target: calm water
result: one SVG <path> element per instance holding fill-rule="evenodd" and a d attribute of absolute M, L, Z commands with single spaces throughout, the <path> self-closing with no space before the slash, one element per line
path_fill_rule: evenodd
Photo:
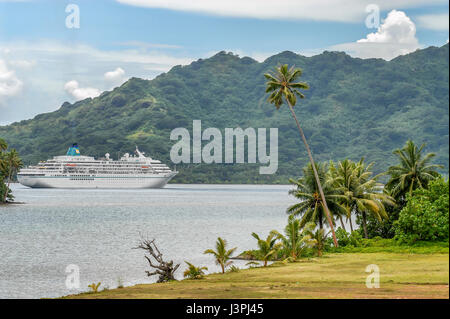
<path fill-rule="evenodd" d="M 116 288 L 120 277 L 125 286 L 154 281 L 144 274 L 148 267 L 142 250 L 131 249 L 137 245 L 141 234 L 157 240 L 158 245 L 165 256 L 182 264 L 176 274 L 180 279 L 185 268 L 184 260 L 208 267 L 210 272 L 219 271 L 211 256 L 201 254 L 204 250 L 213 247 L 218 236 L 227 239 L 231 247 L 237 246 L 239 251 L 256 247 L 255 239 L 249 234 L 254 231 L 264 236 L 272 229 L 282 230 L 287 220 L 285 209 L 295 201 L 287 193 L 291 186 L 257 185 L 180 185 L 172 184 L 163 189 L 143 190 L 87 190 L 31 189 L 17 185 L 13 186 L 16 200 L 27 204 L 0 208 L 0 298 L 30 298 L 53 297 L 90 290 L 86 286 L 93 282 L 102 282 L 102 287 Z M 76 264 L 80 270 L 80 290 L 68 290 L 65 285 L 66 277 L 65 269 L 70 264 Z M 237 266 L 243 267 L 246 262 L 236 261 Z"/>

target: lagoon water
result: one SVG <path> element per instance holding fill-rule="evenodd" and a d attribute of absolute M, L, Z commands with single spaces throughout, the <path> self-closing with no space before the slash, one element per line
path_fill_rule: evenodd
<path fill-rule="evenodd" d="M 55 297 L 89 290 L 88 285 L 94 282 L 101 282 L 101 287 L 115 288 L 120 280 L 125 286 L 154 282 L 157 278 L 148 278 L 145 273 L 148 267 L 142 250 L 132 248 L 136 246 L 141 236 L 155 238 L 165 258 L 181 264 L 176 276 L 181 279 L 186 260 L 197 265 L 207 266 L 210 272 L 220 271 L 210 255 L 202 255 L 205 249 L 214 248 L 216 238 L 220 236 L 228 240 L 230 248 L 237 246 L 238 252 L 256 247 L 256 242 L 250 233 L 255 232 L 265 237 L 271 229 L 282 230 L 287 220 L 286 208 L 296 200 L 288 195 L 289 185 L 184 185 L 170 184 L 163 189 L 129 190 L 92 190 L 30 189 L 17 184 L 12 187 L 17 201 L 26 203 L 0 208 L 0 298 L 32 298 Z M 67 265 L 77 265 L 80 271 L 80 289 L 66 289 Z M 237 266 L 244 267 L 245 261 L 234 261 Z"/>

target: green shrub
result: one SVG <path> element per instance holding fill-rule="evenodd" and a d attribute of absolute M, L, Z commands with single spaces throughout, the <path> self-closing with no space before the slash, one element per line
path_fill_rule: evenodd
<path fill-rule="evenodd" d="M 101 284 L 101 282 L 96 283 L 98 284 L 93 283 L 87 286 L 90 288 L 91 288 L 91 289 L 93 293 L 97 293 L 98 291 L 98 289 Z"/>
<path fill-rule="evenodd" d="M 338 243 L 340 247 L 352 246 L 355 247 L 364 246 L 365 241 L 360 232 L 356 230 L 354 231 L 350 234 L 340 227 L 335 232 Z"/>
<path fill-rule="evenodd" d="M 233 265 L 226 271 L 229 273 L 235 272 L 239 272 L 240 270 L 240 268 L 234 265 Z"/>
<path fill-rule="evenodd" d="M 336 238 L 338 242 L 339 246 L 345 247 L 346 246 L 350 243 L 349 238 L 349 234 L 343 228 L 339 227 L 335 232 Z"/>
<path fill-rule="evenodd" d="M 441 178 L 430 182 L 427 189 L 418 189 L 414 191 L 412 196 L 408 196 L 408 201 L 406 205 L 401 211 L 398 220 L 394 223 L 395 231 L 395 239 L 405 242 L 411 243 L 419 240 L 428 241 L 440 241 L 449 239 L 449 182 Z"/>
<path fill-rule="evenodd" d="M 355 247 L 364 246 L 367 239 L 363 238 L 361 232 L 357 231 L 353 231 L 350 235 L 349 237 L 350 245 Z"/>
<path fill-rule="evenodd" d="M 330 253 L 374 253 L 381 252 L 386 253 L 429 254 L 436 254 L 440 253 L 447 254 L 449 253 L 449 241 L 441 242 L 419 241 L 412 243 L 406 243 L 398 241 L 394 239 L 375 238 L 373 239 L 363 239 L 361 245 L 357 247 L 349 245 L 350 246 L 342 246 L 330 249 Z"/>
<path fill-rule="evenodd" d="M 204 276 L 204 271 L 209 269 L 206 267 L 197 267 L 194 265 L 186 261 L 185 262 L 188 266 L 188 267 L 183 274 L 185 278 L 192 279 L 202 279 Z"/>

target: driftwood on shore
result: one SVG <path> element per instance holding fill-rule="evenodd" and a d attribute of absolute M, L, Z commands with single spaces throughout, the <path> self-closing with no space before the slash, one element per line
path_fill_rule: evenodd
<path fill-rule="evenodd" d="M 173 260 L 168 261 L 164 261 L 162 254 L 158 248 L 155 243 L 155 239 L 151 240 L 147 239 L 142 239 L 138 246 L 133 249 L 142 249 L 146 251 L 150 256 L 144 256 L 147 260 L 150 267 L 154 269 L 154 271 L 146 271 L 147 276 L 159 275 L 157 283 L 166 282 L 171 280 L 175 280 L 174 273 L 179 268 L 180 264 L 174 265 Z"/>

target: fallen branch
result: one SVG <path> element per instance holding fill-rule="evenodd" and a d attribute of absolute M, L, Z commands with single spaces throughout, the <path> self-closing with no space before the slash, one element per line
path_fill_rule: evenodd
<path fill-rule="evenodd" d="M 176 264 L 175 267 L 173 260 L 167 261 L 169 262 L 164 261 L 162 254 L 158 248 L 155 243 L 155 239 L 151 240 L 147 239 L 141 239 L 141 241 L 137 247 L 134 247 L 134 249 L 142 249 L 147 252 L 151 256 L 144 256 L 148 262 L 150 267 L 154 269 L 154 271 L 146 271 L 147 276 L 160 275 L 157 281 L 158 283 L 165 282 L 172 280 L 175 280 L 174 275 L 175 271 L 179 268 L 180 264 Z"/>

